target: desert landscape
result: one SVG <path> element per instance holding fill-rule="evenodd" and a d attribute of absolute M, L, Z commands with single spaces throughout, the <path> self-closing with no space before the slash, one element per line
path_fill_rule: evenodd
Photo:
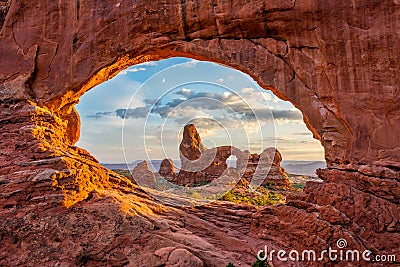
<path fill-rule="evenodd" d="M 266 266 L 398 266 L 400 261 L 400 96 L 398 71 L 400 63 L 400 2 L 396 0 L 364 0 L 342 1 L 313 0 L 249 1 L 240 0 L 220 1 L 129 0 L 123 1 L 74 1 L 2 0 L 0 4 L 0 204 L 0 266 Z M 302 122 L 315 140 L 322 144 L 325 162 L 286 163 L 283 152 L 273 146 L 265 146 L 257 153 L 240 148 L 236 144 L 208 145 L 199 133 L 208 129 L 197 123 L 182 123 L 179 145 L 179 158 L 141 158 L 120 168 L 102 163 L 86 149 L 79 147 L 82 119 L 76 108 L 80 100 L 93 89 L 132 67 L 176 57 L 212 62 L 245 73 L 261 88 L 290 103 L 300 112 Z M 116 111 L 122 122 L 128 115 L 135 117 L 143 106 L 128 114 L 129 109 Z M 181 89 L 179 97 L 192 97 L 194 92 Z M 244 116 L 248 112 L 240 107 L 234 110 Z M 143 140 L 136 132 L 126 137 Z M 161 77 L 160 84 L 167 84 L 169 77 Z M 158 160 L 159 168 L 152 168 L 152 160 Z M 234 166 L 230 165 L 231 155 L 236 157 Z M 233 95 L 223 94 L 228 101 Z M 150 92 L 157 88 L 144 88 Z"/>

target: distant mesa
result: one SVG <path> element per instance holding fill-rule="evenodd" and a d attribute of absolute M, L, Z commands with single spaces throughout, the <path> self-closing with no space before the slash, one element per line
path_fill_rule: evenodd
<path fill-rule="evenodd" d="M 237 173 L 242 174 L 240 178 L 250 182 L 256 181 L 256 185 L 272 185 L 283 188 L 290 188 L 292 185 L 285 170 L 281 166 L 282 157 L 280 153 L 276 148 L 272 147 L 265 149 L 260 155 L 256 154 L 252 154 L 248 151 L 243 151 L 233 146 L 223 146 L 212 148 L 206 148 L 201 141 L 201 138 L 194 124 L 189 124 L 184 127 L 183 138 L 179 147 L 180 151 L 181 168 L 178 174 L 175 173 L 175 167 L 173 161 L 169 159 L 164 159 L 161 164 L 158 174 L 175 184 L 193 186 L 207 184 L 218 178 L 222 175 L 232 173 L 228 171 L 227 159 L 232 155 L 236 156 L 237 160 L 235 169 Z"/>

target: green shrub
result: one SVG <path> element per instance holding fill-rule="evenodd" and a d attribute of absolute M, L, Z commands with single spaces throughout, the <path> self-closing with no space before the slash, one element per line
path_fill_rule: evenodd
<path fill-rule="evenodd" d="M 270 189 L 268 188 L 273 188 L 275 186 L 275 182 L 271 181 L 269 181 L 265 183 L 264 187 Z"/>
<path fill-rule="evenodd" d="M 256 196 L 250 194 L 249 192 L 239 192 L 232 190 L 228 192 L 223 196 L 222 196 L 221 200 L 227 201 L 239 204 L 247 204 L 259 206 L 273 205 L 278 203 L 282 203 L 285 202 L 285 198 L 281 194 L 273 192 L 270 192 L 264 188 L 259 188 L 257 192 L 259 193 L 255 195 Z"/>
<path fill-rule="evenodd" d="M 302 189 L 306 186 L 304 185 L 306 184 L 297 183 L 293 184 L 293 187 L 297 189 Z"/>

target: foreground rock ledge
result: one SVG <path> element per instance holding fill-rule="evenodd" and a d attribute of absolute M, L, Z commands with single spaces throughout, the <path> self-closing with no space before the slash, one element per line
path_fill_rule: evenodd
<path fill-rule="evenodd" d="M 179 256 L 186 262 L 208 266 L 222 266 L 230 261 L 243 266 L 250 264 L 256 251 L 265 244 L 273 248 L 296 249 L 312 248 L 321 250 L 334 245 L 338 238 L 345 238 L 350 249 L 370 249 L 376 254 L 396 254 L 399 260 L 400 223 L 399 190 L 400 173 L 399 122 L 400 114 L 399 87 L 400 37 L 397 33 L 400 23 L 400 6 L 398 0 L 330 1 L 199 1 L 125 1 L 121 2 L 75 1 L 12 1 L 0 2 L 0 59 L 0 139 L 0 236 L 3 249 L 0 253 L 0 265 L 139 265 L 156 266 L 163 263 L 174 264 Z M 157 203 L 126 180 L 101 167 L 87 152 L 73 146 L 79 137 L 79 117 L 74 107 L 82 94 L 133 64 L 172 56 L 186 56 L 221 63 L 248 73 L 263 87 L 271 90 L 282 99 L 289 100 L 302 111 L 305 123 L 324 147 L 328 168 L 318 172 L 324 183 L 308 183 L 303 194 L 289 198 L 287 204 L 259 209 L 234 205 L 180 210 L 165 207 Z M 348 266 L 347 262 L 328 264 Z"/>

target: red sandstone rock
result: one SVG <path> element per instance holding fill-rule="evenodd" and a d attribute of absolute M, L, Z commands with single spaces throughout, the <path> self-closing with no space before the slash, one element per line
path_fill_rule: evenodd
<path fill-rule="evenodd" d="M 292 186 L 290 181 L 286 172 L 280 165 L 282 158 L 280 152 L 275 148 L 271 147 L 264 150 L 260 155 L 256 154 L 252 154 L 247 150 L 242 152 L 237 155 L 237 167 L 242 168 L 246 166 L 244 171 L 239 171 L 242 175 L 243 178 L 257 186 L 262 185 L 272 184 L 278 187 L 287 188 Z"/>
<path fill-rule="evenodd" d="M 165 159 L 161 162 L 160 167 L 158 173 L 163 177 L 173 181 L 175 178 L 176 177 L 175 168 L 173 161 L 170 159 Z"/>
<path fill-rule="evenodd" d="M 135 182 L 140 185 L 145 187 L 154 188 L 156 183 L 156 178 L 154 174 L 150 169 L 148 165 L 147 161 L 143 161 L 139 163 L 138 163 L 136 167 L 131 171 L 132 176 Z"/>
<path fill-rule="evenodd" d="M 400 22 L 400 6 L 398 0 L 314 1 L 142 1 L 47 1 L 11 1 L 0 3 L 0 59 L 0 150 L 0 224 L 1 238 L 0 265 L 116 265 L 151 266 L 165 264 L 154 252 L 164 247 L 176 247 L 181 244 L 207 266 L 224 266 L 227 260 L 244 265 L 251 265 L 255 252 L 265 243 L 275 249 L 324 249 L 335 244 L 337 238 L 346 238 L 351 249 L 370 249 L 376 254 L 399 254 L 399 215 L 400 159 L 399 86 L 400 38 L 396 31 Z M 167 213 L 127 180 L 103 168 L 86 152 L 73 146 L 79 132 L 79 124 L 73 106 L 82 94 L 132 64 L 166 58 L 172 56 L 187 56 L 221 63 L 241 70 L 252 76 L 263 88 L 270 89 L 281 98 L 290 101 L 302 111 L 307 126 L 324 145 L 328 169 L 319 173 L 324 183 L 308 183 L 303 194 L 296 195 L 285 205 L 256 209 L 237 205 L 205 207 Z M 325 266 L 348 266 L 348 262 L 330 263 Z M 165 221 L 154 215 L 155 210 L 164 215 Z"/>
<path fill-rule="evenodd" d="M 189 155 L 194 160 L 183 159 L 182 163 L 182 167 L 176 179 L 176 183 L 182 185 L 197 185 L 210 182 L 220 177 L 227 171 L 228 167 L 226 161 L 231 155 L 235 155 L 237 159 L 236 169 L 240 176 L 249 182 L 252 181 L 254 185 L 265 185 L 272 182 L 275 186 L 287 188 L 292 186 L 285 171 L 280 165 L 282 157 L 279 151 L 275 148 L 266 148 L 261 155 L 256 154 L 252 154 L 248 151 L 241 151 L 240 149 L 230 146 L 223 146 L 209 149 L 202 151 L 198 148 L 198 144 L 201 144 L 200 137 L 194 125 L 185 125 L 183 137 L 180 147 L 181 155 Z"/>
<path fill-rule="evenodd" d="M 196 160 L 200 158 L 201 154 L 206 150 L 206 147 L 202 144 L 200 136 L 194 124 L 189 124 L 184 127 L 183 136 L 181 143 L 179 148 L 181 161 L 183 165 L 182 166 L 183 169 L 185 169 L 185 162 L 189 160 L 190 161 Z"/>
<path fill-rule="evenodd" d="M 237 167 L 241 169 L 242 177 L 248 181 L 251 181 L 255 172 L 257 168 L 259 159 L 259 155 L 257 154 L 252 154 L 247 150 L 246 150 L 237 155 Z"/>
<path fill-rule="evenodd" d="M 187 250 L 185 249 L 174 249 L 169 254 L 166 260 L 166 265 L 164 266 L 175 267 L 185 266 L 190 267 L 203 267 L 204 265 L 202 261 Z"/>
<path fill-rule="evenodd" d="M 218 178 L 225 172 L 228 167 L 226 161 L 232 153 L 233 147 L 229 146 L 220 147 L 208 149 L 202 153 L 198 159 L 194 161 L 186 161 L 179 173 L 177 179 L 177 184 L 189 184 L 187 185 L 200 184 L 210 182 Z"/>
<path fill-rule="evenodd" d="M 282 159 L 280 152 L 274 147 L 271 147 L 264 150 L 260 155 L 260 160 L 258 164 L 258 168 L 265 168 L 269 169 L 267 174 L 262 183 L 264 185 L 268 183 L 272 183 L 276 186 L 286 188 L 293 187 L 285 170 L 285 169 L 280 166 Z"/>

